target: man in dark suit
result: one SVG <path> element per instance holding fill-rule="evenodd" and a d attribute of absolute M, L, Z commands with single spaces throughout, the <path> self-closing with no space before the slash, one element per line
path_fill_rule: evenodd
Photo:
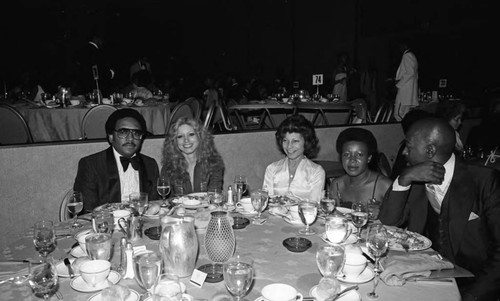
<path fill-rule="evenodd" d="M 435 118 L 425 118 L 414 123 L 406 135 L 406 146 L 404 152 L 410 166 L 403 170 L 395 181 L 388 197 L 382 205 L 379 218 L 383 224 L 409 228 L 408 230 L 420 233 L 431 239 L 434 249 L 455 264 L 471 271 L 476 276 L 471 278 L 456 278 L 463 300 L 498 300 L 500 293 L 500 173 L 496 170 L 478 166 L 466 165 L 453 155 L 455 143 L 455 131 L 446 121 Z"/>
<path fill-rule="evenodd" d="M 96 207 L 106 203 L 127 202 L 129 194 L 135 192 L 148 192 L 150 201 L 159 198 L 156 189 L 156 180 L 160 174 L 157 163 L 153 158 L 140 154 L 141 147 L 147 133 L 146 123 L 142 115 L 137 110 L 125 108 L 112 112 L 105 125 L 108 141 L 111 146 L 107 149 L 83 158 L 79 162 L 77 174 L 74 185 L 74 190 L 82 192 L 84 200 L 84 212 L 92 211 Z"/>

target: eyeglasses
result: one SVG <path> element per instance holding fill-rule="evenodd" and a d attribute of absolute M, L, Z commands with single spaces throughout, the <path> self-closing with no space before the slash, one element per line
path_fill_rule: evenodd
<path fill-rule="evenodd" d="M 118 137 L 123 139 L 128 137 L 130 133 L 131 135 L 132 133 L 132 138 L 138 140 L 143 138 L 145 134 L 142 130 L 130 129 L 125 128 L 121 128 L 114 131 L 116 132 Z"/>

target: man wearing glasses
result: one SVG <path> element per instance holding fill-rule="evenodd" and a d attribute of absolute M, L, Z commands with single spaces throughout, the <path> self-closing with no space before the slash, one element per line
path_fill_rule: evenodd
<path fill-rule="evenodd" d="M 128 202 L 129 194 L 135 192 L 148 192 L 150 200 L 158 199 L 156 188 L 156 180 L 159 174 L 157 162 L 153 158 L 140 154 L 140 150 L 147 133 L 146 123 L 142 115 L 137 110 L 125 108 L 113 112 L 106 122 L 105 128 L 108 140 L 111 146 L 107 149 L 83 158 L 79 162 L 77 174 L 74 185 L 74 190 L 82 192 L 84 200 L 84 212 L 91 212 L 94 208 L 106 203 L 113 203 Z"/>

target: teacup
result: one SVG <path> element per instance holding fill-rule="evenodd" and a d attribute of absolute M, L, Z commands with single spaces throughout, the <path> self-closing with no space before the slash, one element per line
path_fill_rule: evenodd
<path fill-rule="evenodd" d="M 325 225 L 325 229 L 326 235 L 329 241 L 333 243 L 341 243 L 345 241 L 349 237 L 352 232 L 352 230 L 349 225 L 346 219 L 342 217 L 336 216 L 330 216 L 326 218 Z"/>
<path fill-rule="evenodd" d="M 90 229 L 77 233 L 75 236 L 75 237 L 78 242 L 81 249 L 86 253 L 86 237 L 93 234 L 92 230 Z"/>
<path fill-rule="evenodd" d="M 299 213 L 299 207 L 298 205 L 294 205 L 289 207 L 289 213 L 292 219 L 296 221 L 300 221 L 301 219 Z"/>
<path fill-rule="evenodd" d="M 121 210 L 117 210 L 113 211 L 114 225 L 115 225 L 114 229 L 117 230 L 121 229 L 120 228 L 118 224 L 118 220 L 121 218 L 127 219 L 130 215 L 131 214 L 129 210 L 119 209 Z"/>
<path fill-rule="evenodd" d="M 274 283 L 265 286 L 261 291 L 262 297 L 267 301 L 301 301 L 303 298 L 302 294 L 298 292 L 295 288 L 287 284 L 281 283 Z"/>
<path fill-rule="evenodd" d="M 101 286 L 106 280 L 110 272 L 111 264 L 108 260 L 91 260 L 83 263 L 80 267 L 80 274 L 85 282 L 92 287 Z"/>
<path fill-rule="evenodd" d="M 343 270 L 343 272 L 347 278 L 353 279 L 358 277 L 362 274 L 365 269 L 367 264 L 366 259 L 363 255 L 354 253 L 346 253 L 345 256 L 345 260 Z"/>
<path fill-rule="evenodd" d="M 239 202 L 235 205 L 238 207 L 242 209 L 246 212 L 254 212 L 254 209 L 251 200 L 252 199 L 247 197 L 245 198 L 241 198 Z"/>

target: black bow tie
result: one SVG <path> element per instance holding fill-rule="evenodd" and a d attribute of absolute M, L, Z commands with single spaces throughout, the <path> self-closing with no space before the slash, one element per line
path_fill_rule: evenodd
<path fill-rule="evenodd" d="M 120 156 L 120 161 L 123 167 L 124 172 L 125 171 L 128 169 L 129 165 L 130 164 L 131 164 L 133 169 L 138 170 L 139 168 L 139 160 L 138 156 L 135 156 L 131 158 Z"/>

